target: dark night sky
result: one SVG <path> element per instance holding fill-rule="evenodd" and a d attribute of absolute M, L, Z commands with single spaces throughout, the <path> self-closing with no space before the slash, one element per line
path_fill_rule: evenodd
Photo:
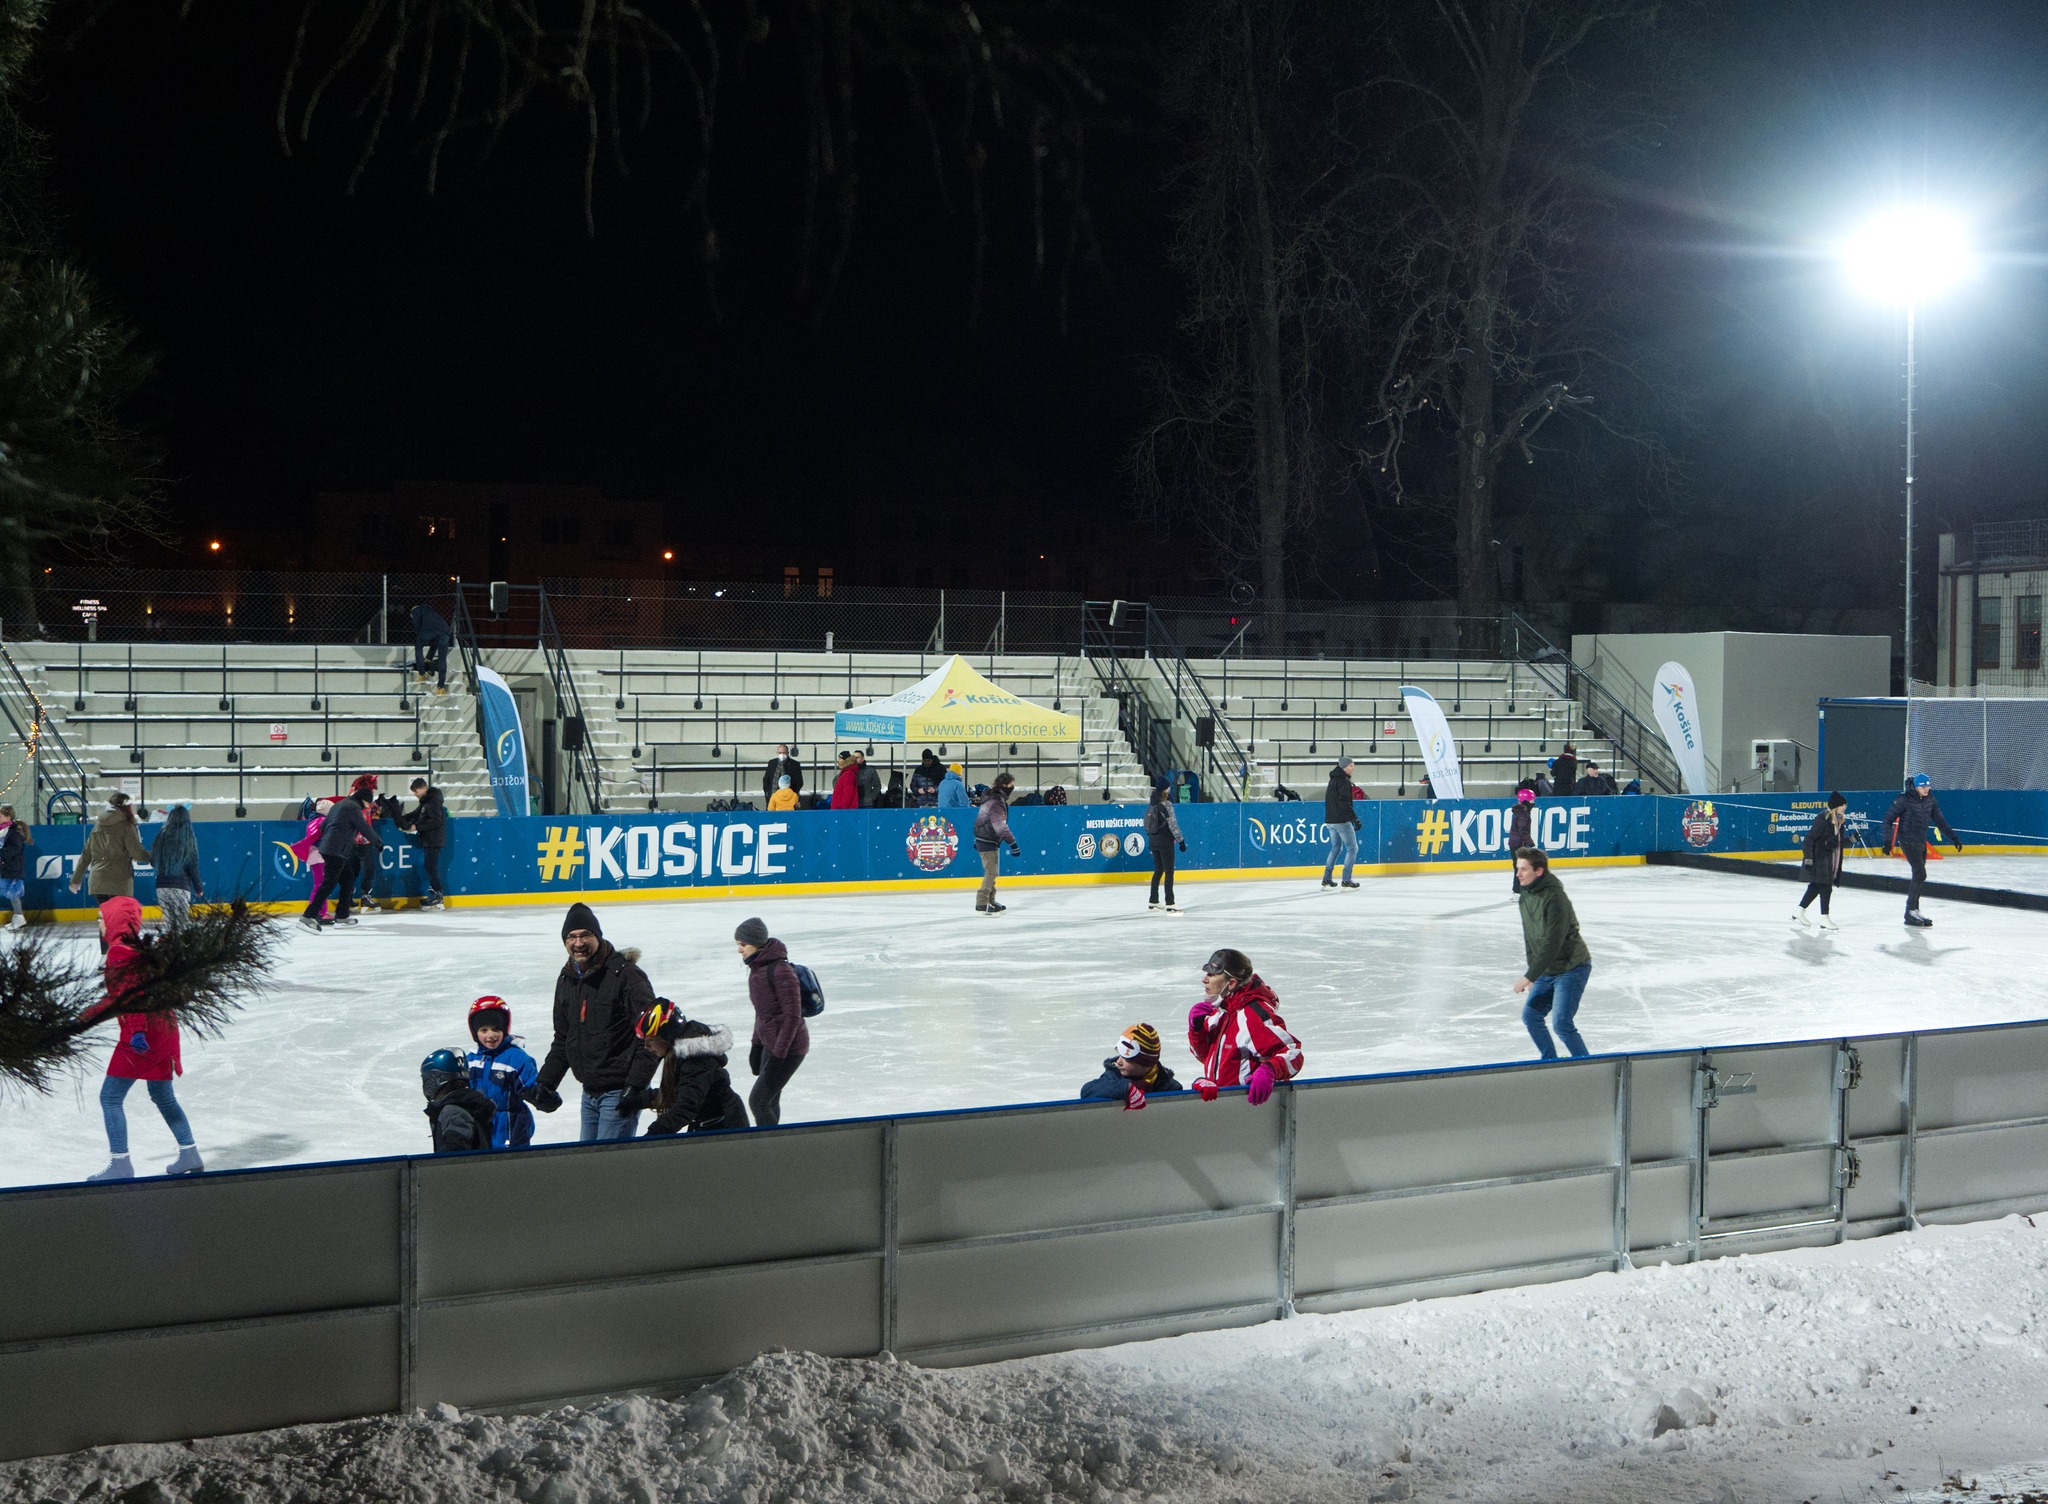
<path fill-rule="evenodd" d="M 1128 490 L 1117 466 L 1144 411 L 1133 363 L 1172 344 L 1176 289 L 1165 265 L 1167 146 L 1141 134 L 1097 142 L 1089 163 L 1105 266 L 1077 268 L 1072 333 L 1057 333 L 1049 290 L 1030 284 L 1020 215 L 1000 212 L 983 327 L 966 329 L 967 236 L 929 190 L 921 142 L 906 137 L 900 174 L 870 168 L 854 265 L 821 330 L 790 297 L 787 143 L 723 160 L 728 320 L 712 325 L 660 130 L 631 147 L 634 177 L 601 176 L 595 240 L 582 227 L 577 123 L 537 110 L 489 161 L 454 146 L 432 198 L 408 139 L 387 150 L 352 198 L 341 191 L 356 139 L 346 95 L 332 100 L 309 150 L 284 159 L 271 121 L 294 8 L 203 0 L 182 24 L 171 5 L 122 4 L 72 49 L 46 58 L 41 104 L 67 236 L 163 356 L 145 411 L 166 454 L 172 512 L 189 528 L 267 520 L 319 489 L 404 479 L 590 481 L 668 501 L 672 525 L 714 533 L 772 524 L 831 533 L 864 497 L 904 500 L 969 529 L 987 515 L 1111 517 Z M 1939 193 L 1975 216 L 2006 259 L 1922 319 L 1924 484 L 1931 510 L 1953 520 L 2048 513 L 2048 267 L 2026 259 L 2048 249 L 2048 8 L 2011 0 L 1750 0 L 1709 11 L 1666 176 L 1645 193 L 1689 290 L 1669 311 L 1669 336 L 1693 386 L 1685 447 L 1699 520 L 1796 548 L 1812 536 L 1781 531 L 1788 475 L 1819 463 L 1806 422 L 1876 411 L 1877 443 L 1896 409 L 1896 321 L 1845 296 L 1827 264 L 1797 255 L 1895 188 Z M 1889 516 L 1880 497 L 1869 515 L 1838 519 L 1882 534 Z M 865 128 L 885 142 L 886 113 Z"/>

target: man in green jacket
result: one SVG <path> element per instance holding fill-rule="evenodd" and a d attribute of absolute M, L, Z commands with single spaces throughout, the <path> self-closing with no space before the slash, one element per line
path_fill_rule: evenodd
<path fill-rule="evenodd" d="M 1524 975 L 1517 979 L 1513 992 L 1526 995 L 1522 1019 L 1543 1060 L 1557 1059 L 1557 1049 L 1545 1020 L 1554 1010 L 1556 1031 L 1572 1057 L 1585 1057 L 1589 1052 L 1573 1021 L 1590 974 L 1590 954 L 1581 936 L 1575 911 L 1561 883 L 1550 873 L 1547 854 L 1531 845 L 1516 852 L 1518 899 L 1527 963 Z"/>

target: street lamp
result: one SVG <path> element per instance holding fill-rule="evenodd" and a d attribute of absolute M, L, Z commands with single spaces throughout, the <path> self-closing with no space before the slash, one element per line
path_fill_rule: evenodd
<path fill-rule="evenodd" d="M 1906 394 L 1904 672 L 1906 695 L 1910 706 L 1913 659 L 1913 534 L 1915 351 L 1917 305 L 1967 278 L 1976 268 L 1966 229 L 1955 217 L 1930 206 L 1904 205 L 1874 217 L 1843 242 L 1840 254 L 1853 288 L 1869 297 L 1904 307 L 1906 340 L 1905 383 Z M 1911 744 L 1909 711 L 1908 752 Z"/>

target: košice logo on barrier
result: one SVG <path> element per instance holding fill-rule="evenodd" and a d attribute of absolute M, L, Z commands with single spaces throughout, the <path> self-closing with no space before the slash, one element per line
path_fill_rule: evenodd
<path fill-rule="evenodd" d="M 286 880 L 296 880 L 304 870 L 299 858 L 287 843 L 273 840 L 272 844 L 275 849 L 273 859 L 274 867 L 279 876 Z"/>
<path fill-rule="evenodd" d="M 906 837 L 906 853 L 910 862 L 923 871 L 936 873 L 950 866 L 957 854 L 959 844 L 956 829 L 950 820 L 936 815 L 926 815 L 913 822 Z"/>
<path fill-rule="evenodd" d="M 1079 859 L 1091 859 L 1095 856 L 1097 845 L 1097 837 L 1091 832 L 1082 832 L 1077 839 L 1076 852 Z"/>
<path fill-rule="evenodd" d="M 1681 832 L 1688 843 L 1696 847 L 1706 847 L 1714 841 L 1718 833 L 1718 815 L 1714 805 L 1710 801 L 1696 800 L 1687 805 L 1681 819 Z"/>

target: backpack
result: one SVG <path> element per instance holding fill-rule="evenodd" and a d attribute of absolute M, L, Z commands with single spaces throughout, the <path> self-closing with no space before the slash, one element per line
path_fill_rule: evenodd
<path fill-rule="evenodd" d="M 791 966 L 799 985 L 802 1013 L 806 1018 L 819 1016 L 825 1009 L 825 998 L 820 984 L 814 971 L 805 964 L 791 962 Z"/>
<path fill-rule="evenodd" d="M 1056 784 L 1044 792 L 1044 803 L 1049 806 L 1064 806 L 1068 804 L 1068 795 L 1064 787 Z"/>

